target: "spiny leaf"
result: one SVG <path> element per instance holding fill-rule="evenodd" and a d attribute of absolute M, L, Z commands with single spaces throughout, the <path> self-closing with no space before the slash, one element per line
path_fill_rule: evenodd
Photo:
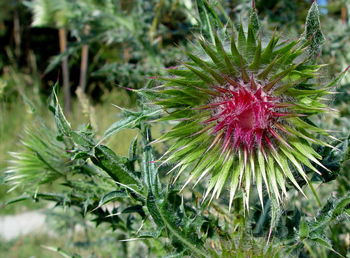
<path fill-rule="evenodd" d="M 110 202 L 120 198 L 124 198 L 128 197 L 128 194 L 123 190 L 118 190 L 116 191 L 112 191 L 102 196 L 102 197 L 99 202 L 98 206 L 101 207 L 101 206 L 106 204 Z"/>
<path fill-rule="evenodd" d="M 136 128 L 140 125 L 140 122 L 148 119 L 152 119 L 157 116 L 157 114 L 161 111 L 156 109 L 152 110 L 148 109 L 144 109 L 143 111 L 137 112 L 130 111 L 123 109 L 124 114 L 125 118 L 119 120 L 111 125 L 104 133 L 104 134 L 99 142 L 100 143 L 115 134 L 124 129 L 129 128 L 131 129 Z"/>
<path fill-rule="evenodd" d="M 139 179 L 130 171 L 129 171 L 125 165 L 126 159 L 118 156 L 110 149 L 106 146 L 100 145 L 95 148 L 95 154 L 91 159 L 95 165 L 101 168 L 114 180 L 123 184 L 128 185 L 134 184 L 139 186 Z"/>
<path fill-rule="evenodd" d="M 314 58 L 317 56 L 320 51 L 321 45 L 324 43 L 325 39 L 321 29 L 319 17 L 320 16 L 317 2 L 315 0 L 308 12 L 307 19 L 306 17 L 305 34 L 305 40 L 310 41 L 311 41 L 311 44 L 309 50 L 310 55 Z"/>
<path fill-rule="evenodd" d="M 59 103 L 58 98 L 56 93 L 58 86 L 57 82 L 54 87 L 52 92 L 50 109 L 53 113 L 55 118 L 56 125 L 58 130 L 62 135 L 69 136 L 72 130 L 70 125 L 65 116 Z"/>

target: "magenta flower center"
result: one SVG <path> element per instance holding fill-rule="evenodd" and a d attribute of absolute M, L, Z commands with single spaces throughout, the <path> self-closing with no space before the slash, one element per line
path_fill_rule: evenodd
<path fill-rule="evenodd" d="M 249 86 L 252 84 L 237 83 L 238 87 L 229 86 L 224 88 L 222 87 L 214 87 L 221 94 L 215 97 L 210 105 L 212 110 L 212 117 L 204 122 L 215 122 L 211 132 L 214 135 L 220 135 L 223 140 L 224 151 L 229 148 L 235 149 L 242 148 L 248 151 L 252 150 L 256 147 L 260 146 L 263 141 L 270 145 L 271 144 L 270 137 L 276 137 L 275 132 L 273 128 L 279 116 L 284 114 L 276 112 L 278 101 L 277 99 L 269 96 L 263 91 L 262 86 L 254 83 L 254 87 Z"/>

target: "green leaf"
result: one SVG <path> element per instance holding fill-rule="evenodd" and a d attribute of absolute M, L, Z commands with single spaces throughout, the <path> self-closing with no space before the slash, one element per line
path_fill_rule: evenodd
<path fill-rule="evenodd" d="M 74 142 L 75 143 L 86 148 L 90 148 L 94 146 L 95 146 L 94 139 L 93 141 L 92 137 L 88 137 L 88 136 L 78 132 L 72 131 L 71 133 L 71 137 Z"/>
<path fill-rule="evenodd" d="M 156 198 L 154 194 L 150 191 L 147 197 L 146 201 L 146 205 L 148 209 L 148 210 L 152 217 L 154 221 L 158 226 L 159 227 L 164 227 L 165 225 L 165 224 L 159 210 L 158 205 L 164 200 L 160 200 Z"/>
<path fill-rule="evenodd" d="M 153 149 L 150 144 L 152 142 L 151 131 L 148 125 L 143 123 L 142 123 L 141 127 L 142 141 L 143 152 L 142 161 L 143 179 L 145 184 L 149 191 L 148 196 L 151 196 L 152 199 L 154 194 L 157 198 L 161 187 L 161 185 L 158 176 L 158 170 L 154 163 L 155 157 L 154 159 L 154 154 Z"/>
<path fill-rule="evenodd" d="M 141 129 L 142 138 L 142 142 L 144 150 L 142 164 L 144 179 L 148 189 L 148 193 L 146 203 L 147 208 L 153 219 L 156 224 L 161 228 L 166 227 L 171 236 L 182 243 L 188 249 L 195 254 L 199 256 L 206 256 L 206 254 L 202 247 L 198 246 L 198 243 L 191 238 L 187 236 L 184 232 L 178 225 L 179 218 L 174 214 L 174 211 L 169 212 L 167 204 L 164 200 L 166 197 L 166 191 L 161 191 L 161 187 L 160 182 L 158 176 L 158 171 L 153 162 L 154 161 L 153 150 L 149 144 L 152 140 L 149 126 L 145 124 L 142 124 Z"/>
<path fill-rule="evenodd" d="M 131 161 L 133 161 L 137 159 L 137 152 L 138 140 L 137 136 L 136 136 L 131 143 L 129 147 L 129 150 L 128 154 L 130 162 Z"/>
<path fill-rule="evenodd" d="M 50 109 L 53 113 L 55 118 L 55 122 L 59 133 L 65 136 L 70 136 L 72 130 L 70 125 L 65 116 L 59 103 L 58 98 L 56 93 L 58 86 L 57 82 L 53 87 L 53 91 L 51 96 L 51 100 Z"/>
<path fill-rule="evenodd" d="M 332 213 L 332 218 L 336 218 L 336 217 L 341 215 L 346 212 L 346 210 L 350 211 L 349 203 L 350 205 L 350 193 L 346 193 L 348 194 L 338 200 L 336 204 Z"/>
<path fill-rule="evenodd" d="M 156 239 L 160 237 L 162 232 L 164 228 L 165 227 L 158 227 L 158 228 L 152 231 L 140 231 L 137 236 L 140 238 L 152 238 Z"/>
<path fill-rule="evenodd" d="M 147 207 L 156 224 L 160 226 L 165 226 L 171 235 L 173 237 L 179 241 L 192 252 L 196 255 L 202 257 L 206 257 L 206 252 L 198 244 L 193 238 L 189 238 L 181 228 L 177 225 L 176 221 L 180 219 L 176 215 L 172 209 L 168 210 L 168 206 L 165 201 L 156 200 L 155 196 L 150 192 L 147 201 Z"/>
<path fill-rule="evenodd" d="M 103 196 L 102 197 L 99 202 L 98 207 L 102 207 L 101 206 L 106 204 L 117 199 L 124 198 L 128 197 L 128 195 L 126 191 L 124 190 L 115 190 L 117 191 L 112 191 L 108 193 Z"/>
<path fill-rule="evenodd" d="M 92 162 L 97 166 L 101 168 L 114 180 L 123 184 L 128 185 L 134 184 L 139 185 L 139 181 L 137 177 L 130 171 L 129 171 L 125 165 L 127 159 L 117 156 L 112 150 L 105 146 L 101 145 L 95 148 L 95 152 L 93 157 L 91 157 Z"/>
<path fill-rule="evenodd" d="M 135 205 L 128 207 L 124 209 L 121 213 L 125 214 L 130 213 L 137 213 L 143 218 L 141 219 L 145 219 L 146 215 L 143 209 L 143 206 L 141 205 Z"/>
<path fill-rule="evenodd" d="M 328 249 L 333 250 L 332 245 L 329 240 L 329 239 L 322 237 L 315 237 L 311 239 L 312 241 L 317 243 L 318 244 Z"/>
<path fill-rule="evenodd" d="M 155 109 L 143 109 L 145 110 L 139 112 L 135 112 L 123 109 L 124 117 L 126 117 L 112 124 L 104 133 L 104 134 L 99 142 L 100 143 L 115 134 L 122 130 L 127 128 L 131 129 L 138 128 L 140 125 L 141 121 L 143 121 L 149 119 L 153 119 L 157 116 L 160 111 L 161 110 Z"/>

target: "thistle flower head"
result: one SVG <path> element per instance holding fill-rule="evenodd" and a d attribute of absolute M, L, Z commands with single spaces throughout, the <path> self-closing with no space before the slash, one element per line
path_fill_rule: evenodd
<path fill-rule="evenodd" d="M 222 39 L 215 35 L 212 43 L 198 38 L 202 51 L 200 55 L 188 54 L 190 61 L 176 68 L 168 69 L 170 76 L 163 78 L 165 82 L 157 91 L 156 103 L 163 108 L 166 114 L 163 119 L 178 121 L 178 124 L 160 138 L 172 143 L 164 162 L 175 162 L 174 170 L 178 170 L 176 179 L 186 171 L 189 175 L 184 187 L 191 182 L 197 183 L 206 176 L 210 178 L 204 199 L 218 198 L 226 184 L 230 190 L 230 207 L 237 191 L 242 191 L 245 207 L 249 208 L 249 197 L 252 186 L 256 187 L 262 205 L 264 190 L 272 198 L 280 202 L 287 193 L 286 186 L 287 182 L 303 192 L 296 179 L 297 175 L 309 183 L 305 170 L 305 166 L 319 174 L 314 164 L 322 166 L 319 160 L 321 156 L 312 148 L 312 144 L 328 145 L 317 138 L 318 134 L 328 135 L 325 131 L 313 125 L 307 117 L 329 110 L 322 102 L 322 97 L 328 94 L 329 85 L 323 86 L 317 84 L 317 72 L 321 66 L 311 64 L 304 53 L 311 41 L 304 40 L 281 41 L 275 33 L 266 45 L 258 32 L 256 14 L 251 17 L 247 32 L 240 26 L 237 37 L 231 37 L 228 45 L 226 39 Z"/>
<path fill-rule="evenodd" d="M 278 98 L 274 98 L 265 93 L 261 85 L 255 82 L 253 78 L 248 84 L 241 82 L 236 82 L 220 87 L 213 87 L 218 93 L 211 101 L 206 108 L 210 109 L 212 113 L 209 119 L 202 123 L 212 126 L 211 135 L 220 135 L 223 145 L 223 152 L 230 148 L 233 150 L 243 149 L 250 153 L 257 147 L 261 146 L 262 140 L 269 141 L 269 135 L 273 130 L 273 126 L 277 121 L 279 116 L 284 115 L 284 113 L 278 113 Z"/>

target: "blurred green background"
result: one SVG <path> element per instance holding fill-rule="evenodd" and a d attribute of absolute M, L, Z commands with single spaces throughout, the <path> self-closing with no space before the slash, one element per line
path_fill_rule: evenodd
<path fill-rule="evenodd" d="M 141 88 L 149 78 L 161 75 L 167 67 L 175 66 L 184 59 L 184 50 L 192 51 L 189 43 L 199 31 L 195 0 L 39 0 L 25 1 L 17 0 L 0 0 L 0 183 L 4 181 L 3 172 L 8 165 L 7 161 L 13 151 L 19 148 L 19 143 L 25 130 L 38 123 L 38 116 L 48 124 L 53 123 L 47 110 L 48 98 L 54 83 L 58 81 L 61 87 L 60 95 L 67 115 L 74 127 L 91 120 L 99 135 L 112 123 L 118 119 L 118 109 L 113 106 L 132 107 L 136 105 L 136 98 L 127 88 Z M 68 212 L 59 209 L 49 210 L 45 203 L 24 202 L 16 206 L 0 206 L 0 226 L 6 220 L 19 214 L 33 214 L 28 212 L 33 210 L 41 214 L 45 214 L 45 225 L 50 225 L 50 229 L 10 239 L 0 236 L 0 257 L 60 257 L 60 255 L 46 249 L 42 246 L 62 246 L 85 257 L 118 257 L 117 248 L 129 248 L 130 257 L 142 257 L 142 245 L 127 245 L 117 241 L 124 238 L 101 225 L 96 230 L 90 225 L 73 210 Z M 344 70 L 350 63 L 350 4 L 348 0 L 320 0 L 321 23 L 326 39 L 319 61 L 330 64 L 322 71 L 324 80 L 330 80 L 339 72 Z M 313 1 L 309 0 L 257 0 L 256 5 L 265 30 L 279 30 L 285 38 L 296 37 L 303 32 L 303 26 L 308 9 Z M 327 128 L 337 130 L 338 134 L 346 137 L 350 127 L 350 77 L 346 76 L 337 90 L 342 93 L 335 96 L 331 104 L 341 112 L 320 118 L 321 123 Z M 221 16 L 229 15 L 235 24 L 246 17 L 250 1 L 238 0 L 211 1 Z M 109 140 L 108 145 L 118 153 L 125 154 L 135 133 L 131 130 Z M 320 190 L 321 198 L 333 191 L 349 191 L 349 180 L 343 177 Z M 0 203 L 20 194 L 21 189 L 8 193 L 8 188 L 2 183 L 0 189 Z M 350 243 L 350 233 L 333 232 L 349 249 Z M 313 205 L 306 202 L 300 205 L 310 205 L 310 211 Z"/>

